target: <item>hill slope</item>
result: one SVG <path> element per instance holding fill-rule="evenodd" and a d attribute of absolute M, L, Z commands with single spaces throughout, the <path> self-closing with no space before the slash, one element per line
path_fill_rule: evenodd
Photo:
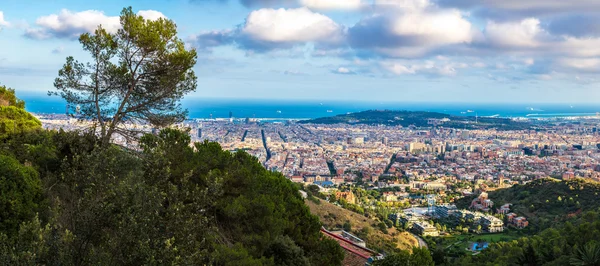
<path fill-rule="evenodd" d="M 511 210 L 516 213 L 527 217 L 530 221 L 531 230 L 538 230 L 550 227 L 554 223 L 564 221 L 578 213 L 593 210 L 597 210 L 600 206 L 598 199 L 600 192 L 600 184 L 596 182 L 580 179 L 576 179 L 568 181 L 564 181 L 548 178 L 533 181 L 524 185 L 517 185 L 510 188 L 489 192 L 489 198 L 494 202 L 494 206 L 498 207 L 506 203 L 513 203 Z M 467 208 L 474 197 L 468 197 L 462 199 L 457 202 L 458 208 Z"/>
<path fill-rule="evenodd" d="M 576 222 L 556 223 L 550 228 L 544 230 L 534 236 L 520 238 L 509 242 L 491 243 L 487 249 L 475 256 L 467 255 L 453 261 L 449 261 L 446 265 L 468 266 L 495 265 L 554 265 L 558 266 L 567 265 L 600 265 L 600 258 L 596 254 L 600 253 L 600 246 L 597 241 L 600 239 L 600 217 L 597 212 L 587 212 L 579 216 Z"/>
<path fill-rule="evenodd" d="M 146 135 L 140 140 L 141 152 L 132 152 L 117 146 L 102 147 L 96 135 L 76 132 L 35 131 L 11 135 L 0 141 L 0 265 L 296 265 L 340 265 L 343 258 L 343 250 L 336 242 L 322 235 L 319 218 L 311 214 L 295 185 L 281 174 L 266 170 L 256 158 L 242 151 L 233 153 L 223 150 L 219 144 L 206 142 L 192 145 L 188 133 L 172 129 L 165 129 L 156 135 Z"/>
<path fill-rule="evenodd" d="M 11 134 L 23 132 L 41 128 L 41 122 L 25 110 L 25 103 L 16 97 L 15 91 L 4 86 L 0 86 L 0 138 L 4 138 Z"/>
<path fill-rule="evenodd" d="M 360 237 L 367 242 L 367 247 L 381 252 L 382 251 L 389 253 L 398 249 L 403 250 L 409 250 L 418 245 L 417 239 L 407 232 L 400 232 L 396 229 L 392 227 L 387 229 L 387 234 L 376 228 L 380 221 L 370 218 L 342 208 L 320 199 L 320 204 L 316 204 L 309 200 L 304 201 L 310 208 L 311 213 L 318 216 L 326 228 L 331 229 L 340 229 L 347 220 L 350 224 L 352 233 Z"/>

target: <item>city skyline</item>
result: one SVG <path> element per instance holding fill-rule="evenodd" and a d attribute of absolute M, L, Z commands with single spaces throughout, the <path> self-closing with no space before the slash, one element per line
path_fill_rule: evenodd
<path fill-rule="evenodd" d="M 0 83 L 16 89 L 19 94 L 42 95 L 53 88 L 52 84 L 67 55 L 83 61 L 86 57 L 76 39 L 79 34 L 91 31 L 100 23 L 112 33 L 118 29 L 118 14 L 123 7 L 132 6 L 134 11 L 148 19 L 168 18 L 177 23 L 180 37 L 189 46 L 198 49 L 198 89 L 189 98 L 283 99 L 312 100 L 316 99 L 335 100 L 450 102 L 544 102 L 597 103 L 600 93 L 596 76 L 600 70 L 600 2 L 588 1 L 481 1 L 459 0 L 239 0 L 101 1 L 86 2 L 63 0 L 53 2 L 8 0 L 0 4 L 0 46 L 6 47 L 0 51 Z"/>

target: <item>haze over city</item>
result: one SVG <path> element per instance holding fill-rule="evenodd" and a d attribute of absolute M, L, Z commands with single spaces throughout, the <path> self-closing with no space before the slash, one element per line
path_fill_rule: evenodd
<path fill-rule="evenodd" d="M 0 5 L 0 61 L 0 80 L 6 85 L 18 89 L 18 95 L 29 96 L 43 95 L 53 88 L 53 81 L 66 56 L 72 55 L 76 58 L 87 58 L 77 41 L 79 34 L 93 31 L 99 23 L 111 33 L 119 28 L 119 12 L 123 6 L 132 5 L 136 13 L 150 19 L 166 17 L 177 23 L 179 37 L 198 51 L 198 63 L 194 68 L 198 78 L 198 91 L 188 95 L 188 99 L 200 98 L 348 100 L 415 102 L 448 102 L 597 103 L 600 95 L 597 77 L 600 65 L 600 1 L 532 0 L 528 1 L 420 0 L 234 0 L 106 1 L 41 0 L 33 1 L 4 0 Z"/>

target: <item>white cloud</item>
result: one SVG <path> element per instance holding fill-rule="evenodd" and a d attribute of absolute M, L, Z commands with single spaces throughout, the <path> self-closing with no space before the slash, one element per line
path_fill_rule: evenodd
<path fill-rule="evenodd" d="M 337 72 L 342 73 L 350 73 L 351 71 L 347 68 L 343 67 L 339 67 L 337 70 Z"/>
<path fill-rule="evenodd" d="M 570 56 L 585 57 L 595 57 L 600 56 L 600 38 L 584 38 L 566 37 L 561 43 L 557 43 L 553 46 L 549 47 L 549 50 L 553 50 L 557 51 L 562 54 L 565 54 Z"/>
<path fill-rule="evenodd" d="M 458 10 L 447 10 L 449 11 L 431 12 L 422 12 L 406 13 L 397 17 L 396 19 L 392 20 L 391 30 L 393 34 L 400 36 L 418 36 L 423 42 L 427 43 L 439 45 L 461 43 L 469 43 L 472 39 L 473 35 L 471 29 L 471 23 L 463 17 Z"/>
<path fill-rule="evenodd" d="M 384 61 L 380 63 L 380 67 L 388 72 L 396 75 L 419 74 L 438 76 L 453 76 L 457 74 L 457 69 L 462 68 L 466 68 L 469 66 L 465 63 L 437 62 L 428 60 L 423 62 L 395 61 Z"/>
<path fill-rule="evenodd" d="M 355 10 L 359 9 L 365 5 L 362 0 L 300 0 L 300 4 L 314 10 Z"/>
<path fill-rule="evenodd" d="M 247 18 L 245 24 L 241 30 L 242 34 L 250 36 L 254 40 L 278 43 L 303 42 L 323 41 L 324 42 L 338 42 L 342 37 L 342 27 L 326 16 L 321 14 L 312 12 L 308 8 L 286 9 L 262 9 L 251 12 Z"/>
<path fill-rule="evenodd" d="M 349 42 L 355 48 L 372 50 L 381 55 L 392 57 L 403 57 L 407 58 L 424 56 L 433 51 L 449 46 L 466 44 L 471 43 L 478 34 L 467 18 L 458 9 L 442 9 L 425 0 L 378 0 L 375 4 L 381 6 L 375 15 L 364 18 L 349 30 Z"/>
<path fill-rule="evenodd" d="M 332 71 L 334 74 L 351 75 L 353 75 L 357 73 L 345 67 L 340 67 Z"/>
<path fill-rule="evenodd" d="M 1 10 L 0 12 L 0 31 L 3 27 L 7 27 L 11 24 L 4 19 L 4 14 Z"/>
<path fill-rule="evenodd" d="M 534 18 L 529 18 L 517 21 L 498 23 L 492 21 L 488 22 L 484 33 L 485 38 L 484 45 L 495 50 L 495 52 L 510 54 L 517 54 L 521 56 L 528 56 L 524 60 L 525 65 L 532 65 L 536 62 L 529 56 L 544 57 L 550 58 L 558 56 L 575 57 L 587 58 L 600 56 L 600 37 L 576 37 L 565 35 L 553 35 L 541 27 L 541 20 Z"/>
<path fill-rule="evenodd" d="M 253 11 L 247 16 L 245 23 L 234 29 L 219 30 L 202 33 L 189 38 L 194 44 L 201 48 L 234 44 L 251 54 L 255 52 L 269 52 L 288 49 L 311 43 L 315 45 L 314 50 L 330 51 L 341 46 L 339 46 L 345 39 L 345 28 L 326 16 L 312 11 L 306 7 L 287 9 L 282 8 L 278 9 L 265 8 Z"/>
<path fill-rule="evenodd" d="M 375 0 L 373 5 L 377 8 L 382 8 L 379 10 L 385 10 L 389 8 L 393 8 L 400 9 L 407 11 L 420 11 L 432 6 L 433 4 L 428 0 Z"/>
<path fill-rule="evenodd" d="M 508 80 L 521 78 L 525 76 L 533 77 L 560 72 L 587 72 L 594 68 L 600 68 L 596 63 L 600 58 L 600 32 L 597 28 L 586 29 L 597 24 L 596 14 L 600 15 L 600 1 L 583 0 L 572 3 L 555 0 L 508 0 L 502 1 L 470 0 L 309 0 L 281 1 L 255 0 L 255 2 L 268 2 L 277 6 L 305 6 L 301 8 L 276 9 L 264 8 L 251 12 L 240 26 L 234 29 L 207 32 L 194 38 L 196 45 L 208 47 L 232 44 L 249 52 L 277 51 L 284 54 L 299 48 L 315 57 L 333 57 L 348 60 L 344 67 L 330 69 L 337 74 L 348 72 L 365 74 L 377 70 L 399 75 L 416 74 L 453 76 L 467 68 L 479 73 L 483 67 L 500 75 L 512 75 Z M 348 28 L 313 10 L 350 10 L 361 9 L 363 16 L 359 22 Z M 580 9 L 584 6 L 590 9 L 585 13 L 560 13 L 565 18 L 557 23 L 553 12 L 563 8 Z M 492 15 L 488 12 L 504 12 L 511 9 L 519 15 Z M 566 7 L 571 4 L 579 6 L 575 8 Z M 527 8 L 538 9 L 529 13 Z M 353 72 L 347 67 L 358 68 Z M 542 9 L 551 13 L 540 13 Z M 367 8 L 362 8 L 368 1 Z M 587 17 L 578 18 L 582 14 Z"/>
<path fill-rule="evenodd" d="M 81 33 L 92 32 L 100 25 L 109 33 L 116 33 L 120 27 L 120 21 L 118 16 L 106 16 L 103 11 L 93 10 L 89 10 L 78 12 L 73 12 L 64 8 L 59 14 L 53 14 L 46 16 L 39 17 L 36 21 L 37 28 L 30 28 L 26 29 L 25 36 L 36 39 L 61 38 L 66 38 L 73 39 L 78 38 Z M 146 10 L 138 13 L 140 15 L 151 20 L 165 16 L 158 11 Z"/>
<path fill-rule="evenodd" d="M 485 35 L 490 46 L 510 48 L 534 48 L 541 45 L 539 38 L 546 33 L 541 29 L 539 20 L 535 18 L 529 18 L 517 22 L 497 23 L 492 21 L 488 22 L 485 31 Z"/>
<path fill-rule="evenodd" d="M 392 73 L 397 75 L 410 74 L 415 74 L 416 72 L 414 68 L 405 66 L 405 65 L 398 63 L 381 63 L 382 67 L 388 71 Z"/>
<path fill-rule="evenodd" d="M 152 10 L 141 10 L 139 11 L 138 11 L 137 15 L 139 15 L 143 17 L 148 20 L 157 20 L 161 18 L 166 19 L 167 17 L 162 13 L 158 11 Z"/>
<path fill-rule="evenodd" d="M 29 28 L 26 32 L 26 36 L 38 39 L 45 39 L 54 37 L 59 38 L 76 38 L 81 34 L 87 32 L 92 32 L 100 25 L 111 33 L 115 33 L 120 27 L 119 17 L 116 16 L 112 17 L 106 16 L 102 11 L 90 10 L 79 12 L 74 12 L 64 9 L 58 14 L 53 14 L 46 16 L 42 16 L 35 21 L 39 28 Z"/>
<path fill-rule="evenodd" d="M 445 7 L 455 7 L 468 10 L 472 9 L 481 16 L 489 18 L 505 19 L 510 18 L 543 17 L 577 12 L 590 13 L 598 13 L 600 10 L 600 1 L 594 0 L 573 0 L 569 1 L 561 0 L 437 0 L 436 2 Z"/>
<path fill-rule="evenodd" d="M 574 1 L 552 0 L 529 0 L 525 1 L 519 0 L 505 0 L 501 1 L 485 1 L 485 4 L 493 7 L 498 8 L 513 10 L 541 9 L 548 10 L 562 10 L 592 8 L 590 9 L 600 8 L 600 2 L 593 0 L 580 0 Z"/>
<path fill-rule="evenodd" d="M 556 63 L 561 67 L 580 72 L 600 72 L 600 59 L 596 58 L 559 58 Z"/>

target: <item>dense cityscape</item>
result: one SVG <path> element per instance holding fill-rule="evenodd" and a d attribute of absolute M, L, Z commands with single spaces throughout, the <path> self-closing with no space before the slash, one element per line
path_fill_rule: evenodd
<path fill-rule="evenodd" d="M 463 130 L 434 126 L 426 128 L 336 124 L 332 125 L 300 124 L 293 120 L 281 122 L 265 122 L 258 119 L 204 119 L 188 120 L 177 127 L 188 129 L 193 140 L 199 142 L 206 141 L 217 142 L 226 150 L 232 151 L 243 150 L 256 157 L 267 169 L 280 172 L 295 182 L 314 183 L 324 187 L 361 182 L 375 188 L 398 187 L 405 189 L 421 189 L 444 190 L 453 183 L 464 181 L 486 184 L 490 189 L 529 181 L 544 177 L 569 178 L 580 177 L 600 180 L 600 119 L 590 117 L 586 119 L 563 119 L 551 122 L 553 129 L 545 131 L 532 131 Z M 87 122 L 58 115 L 43 115 L 41 119 L 46 129 L 83 129 Z M 128 145 L 125 138 L 116 137 L 116 143 Z M 150 127 L 138 126 L 141 131 L 152 132 Z"/>

